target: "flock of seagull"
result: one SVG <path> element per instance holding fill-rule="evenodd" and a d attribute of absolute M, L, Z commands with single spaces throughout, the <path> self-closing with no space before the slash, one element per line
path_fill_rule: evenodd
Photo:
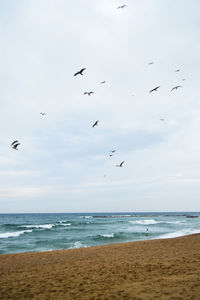
<path fill-rule="evenodd" d="M 21 143 L 17 140 L 16 140 L 11 143 L 11 147 L 15 150 L 18 150 L 18 147 Z M 79 75 L 83 76 L 83 72 L 87 69 L 86 68 L 82 68 L 74 74 L 74 77 Z M 158 90 L 161 86 L 157 86 L 155 87 L 148 92 L 150 93 L 157 92 Z M 84 95 L 86 95 L 91 96 L 92 94 L 96 94 L 92 91 L 87 91 L 82 94 Z M 171 90 L 171 92 L 178 89 L 182 87 L 182 85 L 176 85 L 178 86 L 174 86 Z M 115 149 L 116 150 L 111 150 L 109 154 L 109 157 L 112 157 L 117 150 Z M 92 129 L 93 128 L 97 126 L 98 126 L 99 122 L 99 120 L 98 120 L 92 125 Z M 122 9 L 128 6 L 124 4 L 125 5 L 118 6 L 117 9 Z M 122 167 L 125 161 L 122 161 L 120 164 L 116 165 L 116 167 Z M 46 113 L 42 112 L 40 112 L 40 115 L 45 116 L 46 116 Z M 148 63 L 148 65 L 152 65 L 155 63 L 152 61 Z M 105 79 L 104 81 L 101 81 L 100 84 L 104 84 L 106 83 Z M 160 121 L 165 121 L 165 119 L 164 118 L 160 118 Z M 176 69 L 175 72 L 179 72 L 180 70 L 181 69 Z M 184 81 L 185 81 L 185 78 L 181 80 Z M 106 176 L 105 174 L 104 177 Z"/>
<path fill-rule="evenodd" d="M 11 146 L 14 150 L 18 150 L 18 145 L 19 147 L 20 143 L 18 140 L 16 140 L 11 143 Z M 83 72 L 87 69 L 86 68 L 82 68 L 82 69 L 78 71 L 73 75 L 75 76 L 79 75 L 83 76 Z M 156 92 L 160 87 L 161 86 L 156 86 L 156 87 L 150 90 L 149 93 Z M 93 92 L 93 90 L 88 92 L 84 92 L 83 96 L 84 95 L 92 96 L 90 95 L 95 93 Z M 177 85 L 171 89 L 171 93 L 173 90 L 177 90 L 177 89 L 182 87 L 181 85 Z M 93 128 L 97 126 L 98 126 L 99 122 L 99 120 L 98 120 L 92 125 L 92 129 Z M 110 157 L 112 157 L 116 151 L 117 150 L 111 150 L 109 156 Z M 117 167 L 122 167 L 125 161 L 123 161 L 118 165 L 115 166 Z M 40 112 L 40 115 L 45 116 L 46 116 L 46 113 L 42 112 Z M 104 81 L 101 81 L 100 84 L 104 84 L 106 83 L 105 79 Z M 160 118 L 160 121 L 165 121 L 165 119 L 164 118 Z M 149 62 L 149 65 L 151 65 L 155 63 L 152 61 L 153 62 Z M 180 70 L 181 69 L 176 69 L 175 72 L 179 72 Z M 117 8 L 122 8 L 126 6 L 120 7 Z M 182 79 L 182 81 L 185 81 L 185 79 Z M 104 176 L 105 178 L 105 175 Z"/>

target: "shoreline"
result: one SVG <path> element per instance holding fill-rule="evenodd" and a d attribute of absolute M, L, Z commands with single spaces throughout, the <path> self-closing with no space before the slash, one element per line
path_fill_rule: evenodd
<path fill-rule="evenodd" d="M 81 247 L 73 248 L 59 249 L 39 251 L 33 251 L 21 252 L 7 253 L 1 254 L 0 252 L 0 257 L 3 255 L 16 255 L 21 254 L 42 253 L 46 253 L 60 251 L 76 250 L 81 249 L 94 248 L 108 246 L 116 245 L 121 244 L 125 244 L 134 243 L 151 241 L 160 240 L 164 240 L 175 239 L 183 237 L 191 236 L 196 235 L 200 235 L 200 232 L 195 232 L 197 233 L 186 234 L 178 236 L 173 237 L 156 237 L 151 239 L 139 240 L 122 242 L 110 243 L 108 245 L 108 243 L 100 245 L 90 246 Z"/>
<path fill-rule="evenodd" d="M 200 291 L 200 234 L 193 234 L 174 238 L 148 240 L 105 245 L 83 248 L 50 251 L 42 252 L 31 252 L 11 254 L 4 254 L 0 255 L 0 299 L 71 299 L 172 299 L 199 299 Z"/>

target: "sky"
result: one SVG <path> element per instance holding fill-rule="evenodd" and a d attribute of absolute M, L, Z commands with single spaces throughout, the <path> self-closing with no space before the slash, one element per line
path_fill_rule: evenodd
<path fill-rule="evenodd" d="M 199 88 L 200 66 L 200 22 L 199 17 L 200 1 L 196 0 L 72 0 L 0 0 L 0 128 L 1 132 L 0 151 L 0 213 L 69 212 L 130 212 L 175 211 L 200 211 L 200 109 Z M 9 146 L 15 140 L 19 141 L 18 151 Z M 82 75 L 73 75 L 82 68 L 86 68 Z M 94 91 L 91 96 L 83 95 L 86 91 Z M 161 86 L 156 92 L 148 93 L 157 86 Z M 183 86 L 176 90 L 170 91 L 176 85 Z M 95 120 L 99 120 L 99 125 L 93 128 Z M 123 168 L 115 167 L 124 161 Z M 110 150 L 117 150 L 111 158 Z M 116 8 L 124 4 L 128 5 L 122 9 Z M 45 112 L 47 116 L 42 116 L 39 112 Z"/>

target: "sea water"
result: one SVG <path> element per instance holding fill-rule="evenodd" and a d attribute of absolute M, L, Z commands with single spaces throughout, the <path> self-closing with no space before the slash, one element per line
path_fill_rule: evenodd
<path fill-rule="evenodd" d="M 183 213 L 81 213 L 71 214 L 67 213 L 53 214 L 0 214 L 0 254 L 40 251 L 50 251 L 52 250 L 78 248 L 133 241 L 176 237 L 196 233 L 200 233 L 200 212 L 194 212 L 192 213 L 187 212 Z"/>

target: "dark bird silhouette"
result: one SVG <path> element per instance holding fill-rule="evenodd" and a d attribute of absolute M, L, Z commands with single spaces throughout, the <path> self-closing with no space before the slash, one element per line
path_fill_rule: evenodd
<path fill-rule="evenodd" d="M 16 150 L 19 150 L 17 148 L 20 144 L 21 143 L 16 143 L 12 145 L 12 148 Z"/>
<path fill-rule="evenodd" d="M 102 82 L 99 83 L 102 84 L 106 83 L 106 81 L 102 81 Z"/>
<path fill-rule="evenodd" d="M 19 143 L 18 142 L 16 139 L 14 142 L 13 141 L 11 145 L 12 147 L 15 143 Z"/>
<path fill-rule="evenodd" d="M 165 121 L 165 119 L 161 118 L 160 121 Z"/>
<path fill-rule="evenodd" d="M 185 81 L 187 79 L 183 78 L 182 81 Z"/>
<path fill-rule="evenodd" d="M 183 86 L 179 85 L 174 87 L 170 90 L 172 91 L 181 87 Z"/>
<path fill-rule="evenodd" d="M 176 69 L 175 72 L 179 72 L 180 70 L 181 69 Z"/>
<path fill-rule="evenodd" d="M 112 155 L 114 154 L 109 154 L 110 157 L 114 156 Z"/>
<path fill-rule="evenodd" d="M 123 165 L 125 161 L 123 161 L 118 165 L 115 166 L 118 167 L 122 167 L 122 165 Z"/>
<path fill-rule="evenodd" d="M 116 150 L 112 150 L 109 152 L 114 153 L 116 152 Z"/>
<path fill-rule="evenodd" d="M 156 91 L 161 87 L 159 86 L 158 86 L 153 89 L 148 92 L 150 93 Z"/>
<path fill-rule="evenodd" d="M 46 117 L 46 113 L 42 112 L 39 113 L 43 116 L 45 115 Z"/>
<path fill-rule="evenodd" d="M 152 62 L 147 63 L 150 65 L 154 64 L 153 60 Z"/>
<path fill-rule="evenodd" d="M 127 6 L 128 5 L 124 5 L 117 7 L 117 9 L 121 9 Z"/>
<path fill-rule="evenodd" d="M 95 128 L 93 127 L 98 126 L 98 121 L 99 123 L 98 119 L 93 125 L 92 127 Z"/>
<path fill-rule="evenodd" d="M 82 74 L 85 69 L 86 71 L 86 68 L 82 68 L 82 69 L 74 74 L 74 76 L 80 75 L 84 75 Z"/>
<path fill-rule="evenodd" d="M 92 96 L 90 95 L 95 93 L 92 91 L 89 92 L 84 92 L 84 95 L 88 94 L 86 95 L 90 96 Z"/>

